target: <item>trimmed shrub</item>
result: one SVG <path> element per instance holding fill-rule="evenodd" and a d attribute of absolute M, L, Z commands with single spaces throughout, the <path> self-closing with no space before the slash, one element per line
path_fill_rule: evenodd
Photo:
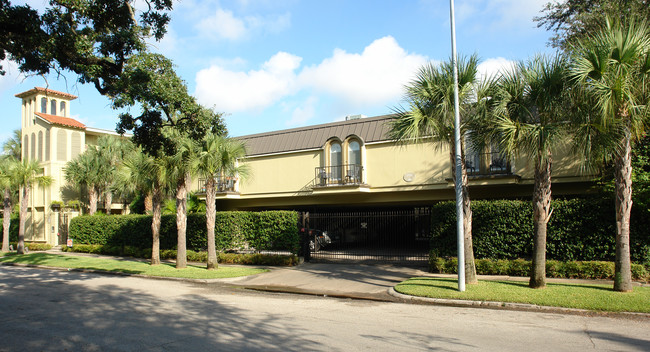
<path fill-rule="evenodd" d="M 25 242 L 25 244 L 26 248 L 30 251 L 46 251 L 52 248 L 52 245 L 46 243 L 36 242 Z M 17 248 L 17 241 L 10 241 L 10 245 L 12 245 L 14 249 Z"/>
<path fill-rule="evenodd" d="M 553 260 L 548 260 L 546 265 L 547 273 L 547 277 L 556 278 L 599 279 L 613 279 L 614 275 L 614 263 L 601 261 L 571 261 L 565 262 Z M 531 266 L 531 262 L 523 259 L 508 260 L 502 259 L 476 259 L 476 266 L 477 274 L 482 275 L 502 275 L 519 276 L 524 277 L 529 276 Z M 446 258 L 431 256 L 429 264 L 429 272 L 438 273 L 457 274 L 457 258 Z M 650 274 L 643 264 L 632 264 L 632 276 L 634 280 L 645 281 L 650 281 Z"/>
<path fill-rule="evenodd" d="M 610 199 L 600 198 L 585 199 L 553 200 L 551 204 L 553 212 L 548 224 L 547 241 L 547 258 L 551 260 L 569 261 L 588 260 L 613 261 L 615 257 L 615 238 L 616 234 L 614 202 Z M 533 214 L 531 201 L 506 200 L 484 201 L 472 201 L 473 220 L 472 225 L 473 245 L 476 258 L 506 259 L 531 258 L 533 245 Z M 456 252 L 456 218 L 454 202 L 442 202 L 432 206 L 431 249 L 439 256 L 454 256 Z M 650 226 L 650 211 L 633 207 L 631 230 L 631 252 L 633 261 L 650 264 L 650 236 L 647 230 Z"/>
<path fill-rule="evenodd" d="M 223 264 L 264 265 L 267 266 L 292 266 L 298 264 L 299 258 L 295 255 L 272 255 L 255 253 L 251 254 L 223 253 L 218 253 L 218 263 Z M 67 252 L 74 252 L 121 256 L 129 256 L 147 259 L 151 257 L 151 248 L 143 249 L 127 246 L 123 247 L 125 248 L 106 245 L 78 244 L 74 244 L 72 248 L 62 247 L 62 251 Z M 187 250 L 187 260 L 191 262 L 207 262 L 207 251 Z M 167 249 L 161 251 L 161 259 L 168 260 L 176 260 L 176 250 Z"/>
<path fill-rule="evenodd" d="M 241 249 L 268 250 L 286 250 L 296 254 L 298 249 L 298 213 L 289 211 L 269 211 L 267 212 L 217 212 L 215 228 L 215 243 L 218 251 L 228 251 Z M 121 248 L 118 255 L 133 255 L 136 250 L 125 248 L 132 247 L 140 250 L 152 248 L 151 215 L 105 215 L 103 216 L 80 216 L 71 220 L 69 236 L 74 239 L 74 244 L 94 244 Z M 188 214 L 187 221 L 187 250 L 200 251 L 207 248 L 207 234 L 205 214 Z M 175 215 L 163 215 L 161 220 L 160 239 L 160 250 L 174 250 L 177 242 L 176 219 Z"/>

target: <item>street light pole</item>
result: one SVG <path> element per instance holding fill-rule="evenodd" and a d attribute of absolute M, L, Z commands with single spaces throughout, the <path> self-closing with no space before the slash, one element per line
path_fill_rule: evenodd
<path fill-rule="evenodd" d="M 451 43 L 454 87 L 454 113 L 455 117 L 454 132 L 455 160 L 455 189 L 456 203 L 457 225 L 457 246 L 458 268 L 458 289 L 461 293 L 465 291 L 464 238 L 463 209 L 462 182 L 462 172 L 461 165 L 462 161 L 461 154 L 461 139 L 460 126 L 459 103 L 458 76 L 458 67 L 456 47 L 455 19 L 454 10 L 454 0 L 450 0 Z"/>

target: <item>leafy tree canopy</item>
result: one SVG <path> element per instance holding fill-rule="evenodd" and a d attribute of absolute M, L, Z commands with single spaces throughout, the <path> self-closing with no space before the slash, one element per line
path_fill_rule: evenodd
<path fill-rule="evenodd" d="M 161 54 L 141 53 L 133 57 L 126 66 L 116 91 L 120 92 L 113 97 L 113 107 L 118 108 L 132 106 L 139 102 L 142 109 L 140 116 L 134 116 L 130 113 L 121 114 L 117 129 L 119 133 L 134 131 L 133 141 L 142 148 L 148 154 L 155 156 L 161 151 L 168 155 L 174 154 L 175 143 L 169 134 L 164 133 L 164 127 L 169 126 L 174 128 L 190 138 L 198 141 L 208 132 L 220 135 L 226 134 L 226 128 L 220 114 L 198 104 L 193 96 L 189 95 L 185 82 L 176 75 L 172 62 Z"/>
<path fill-rule="evenodd" d="M 592 33 L 602 26 L 606 17 L 622 19 L 631 17 L 650 18 L 650 0 L 567 0 L 548 2 L 542 11 L 543 15 L 535 18 L 538 27 L 543 27 L 555 33 L 550 39 L 550 45 L 565 50 L 570 49 L 571 45 Z"/>
<path fill-rule="evenodd" d="M 0 60 L 8 57 L 18 63 L 21 73 L 47 74 L 53 71 L 59 73 L 66 70 L 76 73 L 80 83 L 92 83 L 102 95 L 110 95 L 114 89 L 113 84 L 118 81 L 125 64 L 132 55 L 146 50 L 146 39 L 152 37 L 159 41 L 166 32 L 166 26 L 170 19 L 168 13 L 172 8 L 172 0 L 145 0 L 146 11 L 135 11 L 135 0 L 50 0 L 49 6 L 42 15 L 28 5 L 12 5 L 9 0 L 0 0 Z"/>

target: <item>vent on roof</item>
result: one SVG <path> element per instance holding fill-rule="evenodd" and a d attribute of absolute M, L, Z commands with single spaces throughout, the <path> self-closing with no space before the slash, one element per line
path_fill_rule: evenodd
<path fill-rule="evenodd" d="M 346 121 L 353 120 L 357 120 L 359 119 L 366 118 L 366 116 L 361 114 L 358 114 L 354 115 L 347 115 L 345 118 Z"/>

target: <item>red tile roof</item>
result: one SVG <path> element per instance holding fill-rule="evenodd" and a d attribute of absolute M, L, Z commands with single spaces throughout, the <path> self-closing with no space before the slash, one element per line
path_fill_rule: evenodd
<path fill-rule="evenodd" d="M 36 87 L 32 89 L 15 95 L 16 97 L 21 98 L 40 92 L 43 92 L 49 95 L 55 95 L 63 98 L 67 98 L 71 100 L 73 100 L 77 98 L 77 96 L 70 94 L 62 92 L 44 88 L 40 87 Z"/>
<path fill-rule="evenodd" d="M 59 116 L 52 115 L 36 112 L 36 115 L 42 118 L 50 123 L 55 124 L 82 129 L 86 129 L 85 125 L 78 121 L 70 118 Z"/>

